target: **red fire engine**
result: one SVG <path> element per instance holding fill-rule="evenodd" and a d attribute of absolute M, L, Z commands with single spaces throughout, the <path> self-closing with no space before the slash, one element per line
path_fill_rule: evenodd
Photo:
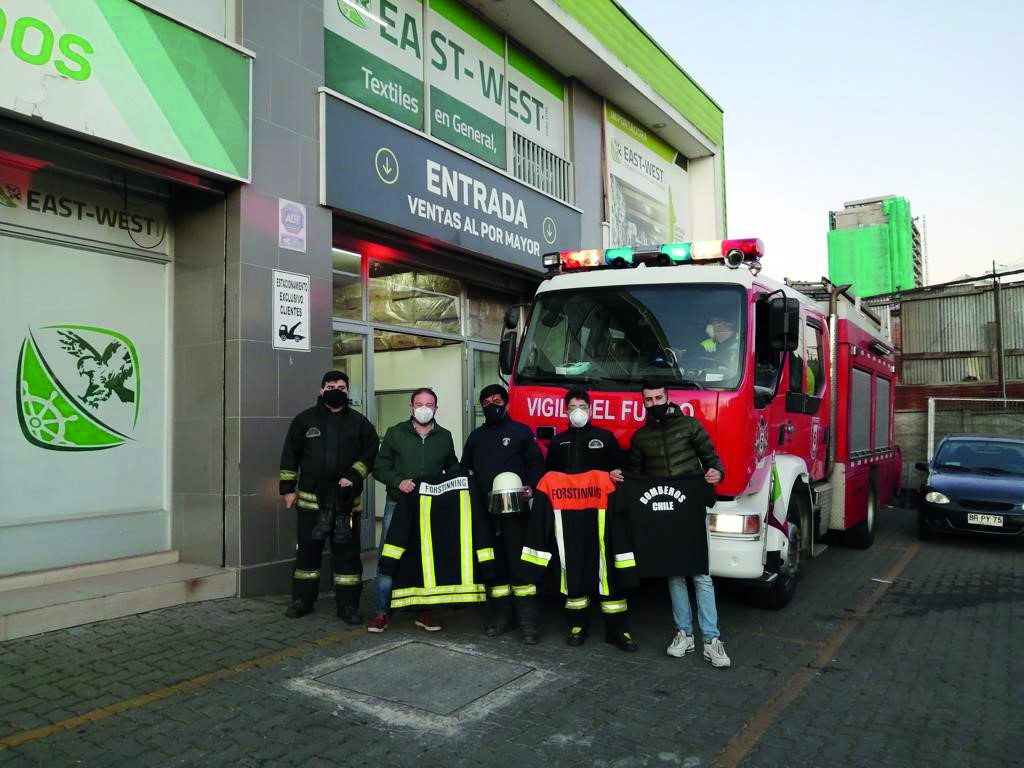
<path fill-rule="evenodd" d="M 614 432 L 624 449 L 646 418 L 639 387 L 648 380 L 665 384 L 670 400 L 703 422 L 725 465 L 725 478 L 717 487 L 718 501 L 708 518 L 711 575 L 746 580 L 759 587 L 755 595 L 767 606 L 781 608 L 792 599 L 802 556 L 818 557 L 833 540 L 864 549 L 873 542 L 876 512 L 898 491 L 901 459 L 892 437 L 895 367 L 885 325 L 848 292 L 849 285 L 781 283 L 761 275 L 762 243 L 757 238 L 553 253 L 542 257 L 547 274 L 531 305 L 520 345 L 518 308 L 507 313 L 500 358 L 503 373 L 510 378 L 510 416 L 531 426 L 542 445 L 567 425 L 563 396 L 569 388 L 582 386 L 591 393 L 591 421 Z"/>

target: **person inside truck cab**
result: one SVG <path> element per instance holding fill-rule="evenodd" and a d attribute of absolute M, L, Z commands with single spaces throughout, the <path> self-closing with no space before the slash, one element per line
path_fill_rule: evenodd
<path fill-rule="evenodd" d="M 699 343 L 691 355 L 702 369 L 724 369 L 728 371 L 734 371 L 738 368 L 739 358 L 739 341 L 735 326 L 731 321 L 718 317 L 711 317 L 703 330 L 707 337 Z"/>

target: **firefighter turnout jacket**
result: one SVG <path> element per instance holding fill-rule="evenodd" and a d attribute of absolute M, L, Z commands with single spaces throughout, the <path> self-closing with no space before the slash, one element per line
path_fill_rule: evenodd
<path fill-rule="evenodd" d="M 317 405 L 298 414 L 292 421 L 283 447 L 280 468 L 280 494 L 298 493 L 297 506 L 300 511 L 318 512 L 317 493 L 325 486 L 337 484 L 342 477 L 353 482 L 352 495 L 358 496 L 371 469 L 379 449 L 379 438 L 373 426 L 363 415 L 348 406 L 335 414 L 319 401 Z"/>
<path fill-rule="evenodd" d="M 519 566 L 521 577 L 528 582 L 538 583 L 557 550 L 560 567 L 560 591 L 566 595 L 598 594 L 605 597 L 636 584 L 635 572 L 636 566 L 626 521 L 621 516 L 611 514 L 615 486 L 607 472 L 595 470 L 576 474 L 549 472 L 544 475 L 537 487 Z"/>
<path fill-rule="evenodd" d="M 418 480 L 416 489 L 399 499 L 384 542 L 378 567 L 380 572 L 393 577 L 391 608 L 461 603 L 477 603 L 486 601 L 485 581 L 488 577 L 495 557 L 483 499 L 471 477 L 461 471 L 456 474 L 429 477 Z"/>

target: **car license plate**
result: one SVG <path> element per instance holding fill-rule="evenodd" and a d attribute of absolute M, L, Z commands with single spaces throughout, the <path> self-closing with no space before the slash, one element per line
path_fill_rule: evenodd
<path fill-rule="evenodd" d="M 968 513 L 968 523 L 971 524 L 998 527 L 1003 527 L 1003 516 L 973 513 Z"/>

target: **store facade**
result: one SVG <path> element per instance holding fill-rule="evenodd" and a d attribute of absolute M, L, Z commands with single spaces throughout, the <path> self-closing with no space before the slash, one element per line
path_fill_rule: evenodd
<path fill-rule="evenodd" d="M 4 383 L 0 405 L 0 578 L 171 552 L 199 562 L 222 563 L 222 540 L 207 539 L 207 525 L 222 525 L 222 446 L 222 405 L 219 398 L 200 413 L 186 405 L 195 387 L 223 388 L 223 304 L 196 302 L 196 291 L 223 298 L 227 196 L 249 178 L 251 54 L 222 38 L 127 0 L 92 3 L 4 0 L 0 5 L 0 271 L 11 321 L 0 342 Z M 183 478 L 173 472 L 174 455 L 205 443 L 210 471 L 204 478 Z M 222 74 L 212 82 L 192 65 L 196 56 Z M 192 430 L 193 421 L 212 426 L 200 440 Z M 198 506 L 209 511 L 209 521 L 187 513 Z M 202 373 L 187 373 L 203 357 Z"/>
<path fill-rule="evenodd" d="M 291 417 L 314 402 L 322 372 L 339 367 L 350 375 L 355 405 L 383 432 L 406 416 L 410 391 L 427 385 L 439 392 L 439 419 L 460 444 L 481 418 L 475 393 L 498 379 L 497 346 L 504 309 L 529 298 L 542 276 L 540 256 L 552 250 L 724 236 L 722 110 L 611 0 L 527 0 L 293 0 L 287 3 L 183 0 L 46 0 L 52 45 L 23 0 L 0 0 L 0 63 L 19 88 L 0 84 L 0 178 L 23 195 L 14 207 L 0 204 L 0 280 L 13 283 L 19 328 L 0 348 L 28 390 L 3 389 L 3 491 L 33 500 L 1 512 L 4 576 L 163 551 L 233 572 L 242 595 L 286 591 L 295 547 L 295 511 L 283 509 L 276 490 L 281 443 Z M 44 52 L 86 51 L 76 36 L 97 51 L 120 50 L 116 65 L 94 53 L 81 104 L 39 98 L 36 70 Z M 363 499 L 364 545 L 371 549 L 383 491 L 377 485 Z M 73 94 L 83 67 L 73 56 L 62 59 L 54 87 Z M 162 92 L 146 97 L 144 67 L 175 75 Z M 165 53 L 155 58 L 143 49 L 157 42 Z M 69 544 L 53 543 L 55 531 L 65 531 Z M 141 118 L 134 105 L 156 106 Z"/>

